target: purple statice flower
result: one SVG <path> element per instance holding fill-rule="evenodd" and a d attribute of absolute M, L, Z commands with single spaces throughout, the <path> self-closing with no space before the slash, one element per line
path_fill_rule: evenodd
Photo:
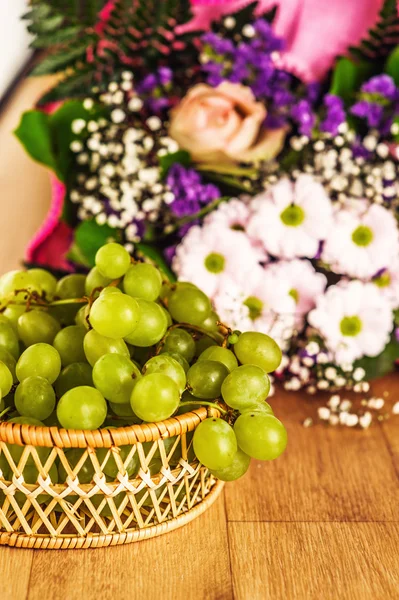
<path fill-rule="evenodd" d="M 397 96 L 397 89 L 394 81 L 388 74 L 382 74 L 377 76 L 373 77 L 368 81 L 361 87 L 361 91 L 370 94 L 377 94 L 380 96 L 389 100 L 394 100 Z"/>
<path fill-rule="evenodd" d="M 377 127 L 381 124 L 384 114 L 384 107 L 381 105 L 373 102 L 369 102 L 366 100 L 361 100 L 353 105 L 350 110 L 351 114 L 360 118 L 363 118 L 367 120 L 368 126 L 372 128 Z"/>
<path fill-rule="evenodd" d="M 311 136 L 313 126 L 315 122 L 315 115 L 312 108 L 311 104 L 308 100 L 302 99 L 294 105 L 291 109 L 291 116 L 298 125 L 299 134 L 307 136 Z"/>
<path fill-rule="evenodd" d="M 136 87 L 138 94 L 142 97 L 147 108 L 152 112 L 157 113 L 169 107 L 170 103 L 166 88 L 171 84 L 173 77 L 172 71 L 167 67 L 159 67 L 155 73 L 151 73 L 146 76 L 138 83 Z"/>
<path fill-rule="evenodd" d="M 326 115 L 324 120 L 320 124 L 320 130 L 335 136 L 338 134 L 339 126 L 346 121 L 346 115 L 343 100 L 337 96 L 328 93 L 324 98 L 323 103 L 326 109 Z"/>
<path fill-rule="evenodd" d="M 220 191 L 214 184 L 204 184 L 199 173 L 193 169 L 184 167 L 179 164 L 174 164 L 170 169 L 166 180 L 176 199 L 170 205 L 171 211 L 177 218 L 194 215 L 199 212 L 202 208 L 211 202 L 221 197 Z"/>

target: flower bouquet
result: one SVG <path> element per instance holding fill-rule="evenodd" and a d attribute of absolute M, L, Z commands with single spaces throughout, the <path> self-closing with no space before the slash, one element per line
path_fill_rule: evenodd
<path fill-rule="evenodd" d="M 399 355 L 399 185 L 399 20 L 395 1 L 334 3 L 319 10 L 307 2 L 251 2 L 115 0 L 84 14 L 51 1 L 34 3 L 28 15 L 30 30 L 35 33 L 34 47 L 52 49 L 35 67 L 33 75 L 63 72 L 61 80 L 39 100 L 37 109 L 24 114 L 16 133 L 32 157 L 53 169 L 53 204 L 47 222 L 28 248 L 27 263 L 70 272 L 86 272 L 93 268 L 96 251 L 108 240 L 120 242 L 133 257 L 156 263 L 169 278 L 194 283 L 212 299 L 214 311 L 210 320 L 226 323 L 231 329 L 269 333 L 283 349 L 283 361 L 274 376 L 288 389 L 368 391 L 368 380 L 393 370 Z"/>

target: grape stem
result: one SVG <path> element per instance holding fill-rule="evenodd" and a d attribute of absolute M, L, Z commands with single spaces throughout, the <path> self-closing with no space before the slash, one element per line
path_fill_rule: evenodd
<path fill-rule="evenodd" d="M 219 405 L 215 403 L 207 401 L 196 401 L 192 400 L 194 401 L 181 402 L 178 407 L 192 405 L 209 406 L 214 408 L 221 412 L 222 414 L 227 415 L 228 411 L 224 409 Z"/>

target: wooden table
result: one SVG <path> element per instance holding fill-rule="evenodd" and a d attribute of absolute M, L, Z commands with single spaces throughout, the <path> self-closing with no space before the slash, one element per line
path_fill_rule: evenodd
<path fill-rule="evenodd" d="M 270 600 L 387 600 L 399 598 L 399 416 L 377 424 L 365 431 L 317 426 L 304 429 L 302 422 L 317 405 L 317 399 L 280 391 L 272 402 L 277 415 L 286 423 L 289 434 L 289 447 L 284 457 L 274 463 L 253 463 L 249 473 L 239 482 L 226 485 L 224 494 L 207 513 L 182 529 L 158 538 L 123 547 L 81 551 L 37 551 L 0 548 L 0 600 L 121 600 L 127 598 L 189 600 Z M 0 186 L 2 202 L 2 225 L 0 239 L 0 271 L 17 266 L 26 243 L 43 218 L 49 203 L 49 185 L 45 171 L 25 157 L 10 133 L 17 123 L 20 111 L 29 106 L 46 82 L 30 80 L 23 83 L 0 118 Z M 395 374 L 373 385 L 377 395 L 388 390 L 387 406 L 399 399 L 399 375 Z"/>

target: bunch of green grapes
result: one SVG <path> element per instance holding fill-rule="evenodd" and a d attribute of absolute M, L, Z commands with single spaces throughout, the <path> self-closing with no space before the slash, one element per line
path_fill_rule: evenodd
<path fill-rule="evenodd" d="M 251 458 L 270 460 L 279 456 L 285 449 L 287 438 L 285 429 L 266 401 L 270 388 L 268 373 L 276 369 L 282 355 L 276 343 L 267 335 L 251 332 L 240 334 L 221 329 L 208 297 L 193 284 L 165 282 L 159 270 L 151 264 L 133 262 L 124 247 L 110 242 L 98 250 L 94 268 L 86 275 L 70 274 L 57 281 L 51 274 L 43 269 L 10 272 L 0 278 L 0 414 L 12 422 L 54 426 L 70 429 L 94 430 L 98 428 L 161 421 L 203 405 L 217 407 L 222 416 L 208 418 L 196 428 L 193 438 L 193 448 L 198 460 L 222 480 L 235 480 L 247 471 Z M 117 477 L 117 466 L 112 456 L 103 469 L 109 477 Z M 126 469 L 132 477 L 138 470 L 137 459 L 132 460 Z M 14 460 L 19 460 L 22 448 L 9 446 Z M 81 451 L 71 451 L 71 465 L 77 464 Z M 30 482 L 35 476 L 35 465 L 28 464 Z M 128 457 L 130 447 L 122 447 L 121 456 Z M 61 480 L 67 478 L 60 467 Z M 93 477 L 89 467 L 87 477 Z M 44 455 L 49 449 L 40 448 Z M 57 482 L 58 473 L 51 477 Z"/>

